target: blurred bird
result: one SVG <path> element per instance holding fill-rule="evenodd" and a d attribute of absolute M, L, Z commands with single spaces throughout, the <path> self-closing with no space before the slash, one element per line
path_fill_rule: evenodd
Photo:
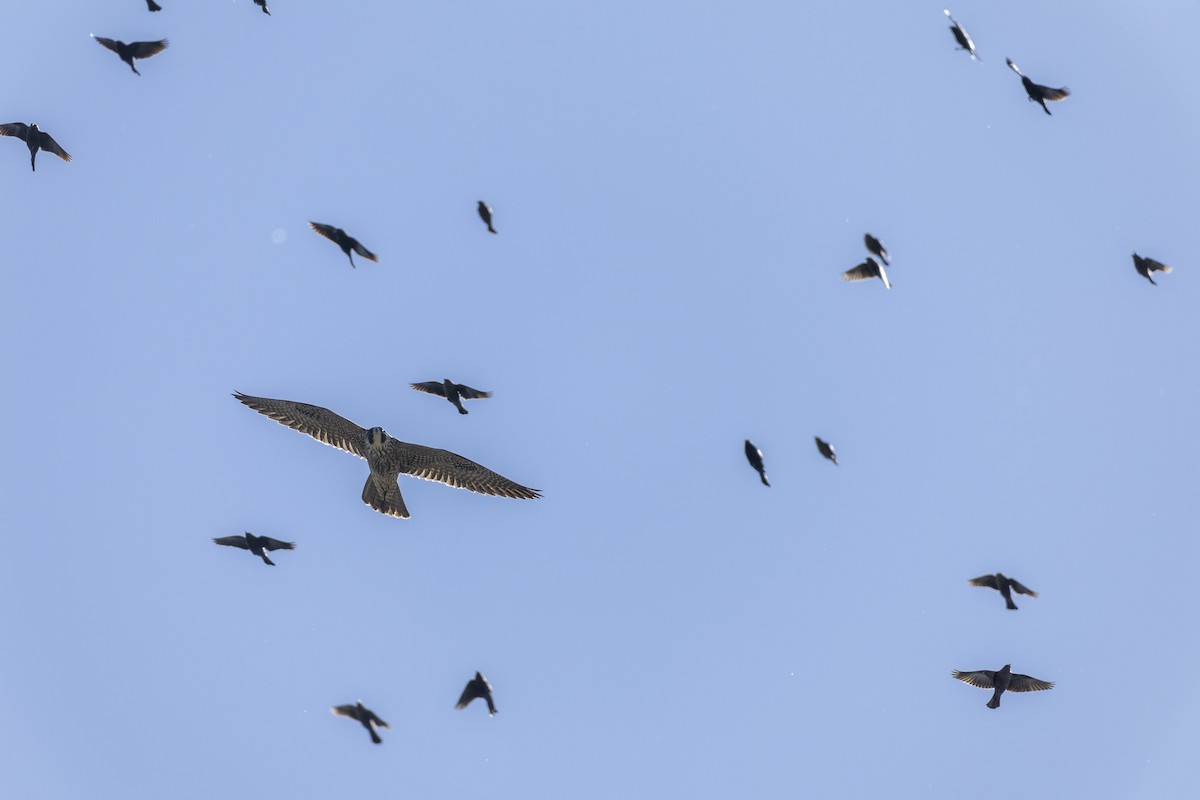
<path fill-rule="evenodd" d="M 842 274 L 842 279 L 848 281 L 859 281 L 877 277 L 881 279 L 886 288 L 890 289 L 890 283 L 883 267 L 879 264 L 871 257 L 867 257 L 865 261 Z"/>
<path fill-rule="evenodd" d="M 390 726 L 369 709 L 364 706 L 360 699 L 353 705 L 344 705 L 332 707 L 331 711 L 334 715 L 346 717 L 359 721 L 369 732 L 373 743 L 380 744 L 382 740 L 376 731 L 376 727 L 390 728 Z"/>
<path fill-rule="evenodd" d="M 27 125 L 19 122 L 0 125 L 0 135 L 16 137 L 26 142 L 31 154 L 31 170 L 36 171 L 36 155 L 39 149 L 55 154 L 67 162 L 71 162 L 71 156 L 48 134 L 40 130 L 36 124 Z"/>
<path fill-rule="evenodd" d="M 830 444 L 826 442 L 819 437 L 814 437 L 816 444 L 816 446 L 821 455 L 830 460 L 836 465 L 838 464 L 836 453 L 834 447 Z"/>
<path fill-rule="evenodd" d="M 880 258 L 884 265 L 890 265 L 888 254 L 886 250 L 878 239 L 868 233 L 864 235 L 864 243 L 869 252 Z"/>
<path fill-rule="evenodd" d="M 476 399 L 492 397 L 492 393 L 474 389 L 465 385 L 454 383 L 448 378 L 441 382 L 432 381 L 409 384 L 412 388 L 418 391 L 444 397 L 456 407 L 461 415 L 468 414 L 468 410 L 462 406 L 461 399 Z"/>
<path fill-rule="evenodd" d="M 342 229 L 329 225 L 310 221 L 310 225 L 313 231 L 338 245 L 348 257 L 352 267 L 355 267 L 351 253 L 352 249 L 362 257 L 374 262 L 378 262 L 377 257 Z"/>
<path fill-rule="evenodd" d="M 266 0 L 253 0 L 254 4 L 260 7 L 265 14 L 270 15 Z"/>
<path fill-rule="evenodd" d="M 745 440 L 745 454 L 750 464 L 759 473 L 762 483 L 766 486 L 770 486 L 764 467 L 762 453 L 750 440 Z"/>
<path fill-rule="evenodd" d="M 986 706 L 995 710 L 1000 704 L 1000 697 L 1005 691 L 1026 692 L 1052 689 L 1055 684 L 1024 675 L 1011 672 L 1010 665 L 1006 664 L 1001 670 L 953 671 L 952 677 L 979 688 L 994 689 L 994 694 Z"/>
<path fill-rule="evenodd" d="M 985 575 L 969 580 L 970 585 L 980 587 L 990 588 L 998 590 L 1005 600 L 1007 609 L 1017 610 L 1018 608 L 1013 601 L 1011 592 L 1014 591 L 1035 598 L 1039 597 L 1037 593 L 1029 589 L 1016 580 L 1008 577 L 1001 573 L 997 573 L 993 575 Z"/>
<path fill-rule="evenodd" d="M 1152 285 L 1157 285 L 1150 274 L 1155 271 L 1160 271 L 1166 274 L 1172 271 L 1171 267 L 1151 258 L 1144 258 L 1135 253 L 1132 257 L 1137 272 L 1148 280 Z"/>
<path fill-rule="evenodd" d="M 456 709 L 465 709 L 474 699 L 482 698 L 486 701 L 489 711 L 489 715 L 494 715 L 497 711 L 494 702 L 492 688 L 490 684 L 478 670 L 474 677 L 466 685 L 456 705 Z"/>
<path fill-rule="evenodd" d="M 134 42 L 127 44 L 123 42 L 102 37 L 98 37 L 92 34 L 93 38 L 101 45 L 117 54 L 123 61 L 129 65 L 135 74 L 140 75 L 134 64 L 134 59 L 145 59 L 160 53 L 167 48 L 169 43 L 167 39 L 149 42 Z"/>
<path fill-rule="evenodd" d="M 155 3 L 154 0 L 146 0 L 149 12 L 157 12 L 162 10 L 160 6 Z"/>
<path fill-rule="evenodd" d="M 231 546 L 248 550 L 253 554 L 260 557 L 268 565 L 275 566 L 274 562 L 267 556 L 266 551 L 272 551 L 281 549 L 292 550 L 296 547 L 294 543 L 277 540 L 270 537 L 260 537 L 248 532 L 243 535 L 214 538 L 214 542 L 220 545 Z"/>
<path fill-rule="evenodd" d="M 1029 100 L 1038 102 L 1048 116 L 1052 114 L 1046 105 L 1046 101 L 1056 102 L 1064 99 L 1069 96 L 1069 90 L 1065 87 L 1057 89 L 1037 84 L 1023 74 L 1011 59 L 1006 59 L 1007 65 L 1021 77 L 1023 85 L 1028 95 Z"/>
<path fill-rule="evenodd" d="M 952 23 L 951 30 L 960 48 L 967 51 L 973 60 L 979 61 L 973 42 L 966 31 L 957 20 L 955 20 L 948 9 L 944 9 L 944 13 Z"/>
<path fill-rule="evenodd" d="M 480 200 L 477 205 L 477 212 L 486 225 L 489 232 L 495 234 L 498 232 L 493 228 L 492 214 L 492 210 L 484 201 Z"/>

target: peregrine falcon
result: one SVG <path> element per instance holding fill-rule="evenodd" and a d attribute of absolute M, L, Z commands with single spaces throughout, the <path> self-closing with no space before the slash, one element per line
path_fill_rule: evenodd
<path fill-rule="evenodd" d="M 749 440 L 745 440 L 744 451 L 747 459 L 751 466 L 757 471 L 760 476 L 761 482 L 766 486 L 770 486 L 765 470 L 762 452 Z"/>
<path fill-rule="evenodd" d="M 952 677 L 978 688 L 993 689 L 995 693 L 986 706 L 992 709 L 998 708 L 1000 704 L 1000 697 L 1005 691 L 1026 692 L 1052 689 L 1055 684 L 1025 675 L 1012 673 L 1010 665 L 1006 664 L 998 671 L 987 670 L 967 671 L 952 671 Z"/>
<path fill-rule="evenodd" d="M 867 257 L 865 261 L 851 269 L 846 271 L 842 275 L 842 279 L 848 281 L 859 281 L 877 277 L 881 279 L 886 288 L 890 289 L 890 283 L 883 267 L 876 262 L 873 258 Z"/>
<path fill-rule="evenodd" d="M 1140 256 L 1136 253 L 1132 255 L 1135 267 L 1138 274 L 1143 276 L 1153 285 L 1157 285 L 1150 274 L 1156 271 L 1160 271 L 1166 274 L 1172 271 L 1171 267 L 1154 259 Z"/>
<path fill-rule="evenodd" d="M 442 382 L 432 381 L 409 384 L 412 388 L 418 391 L 444 397 L 456 407 L 460 414 L 464 415 L 469 413 L 461 403 L 461 399 L 475 399 L 492 397 L 492 393 L 474 389 L 465 385 L 455 383 L 447 378 Z"/>
<path fill-rule="evenodd" d="M 36 156 L 39 149 L 55 154 L 67 162 L 71 162 L 71 156 L 48 134 L 40 130 L 36 124 L 27 125 L 19 122 L 0 124 L 0 135 L 16 137 L 26 142 L 31 154 L 31 169 L 36 172 Z"/>
<path fill-rule="evenodd" d="M 134 64 L 134 59 L 145 59 L 160 53 L 167 48 L 169 43 L 167 39 L 157 41 L 135 42 L 127 44 L 123 42 L 103 37 L 96 37 L 93 33 L 92 36 L 99 44 L 116 53 L 123 61 L 129 65 L 135 74 L 140 75 Z"/>
<path fill-rule="evenodd" d="M 410 517 L 396 480 L 401 473 L 483 494 L 520 499 L 537 499 L 541 491 L 523 486 L 452 452 L 399 441 L 388 434 L 381 427 L 363 428 L 325 408 L 298 402 L 249 396 L 239 392 L 232 395 L 251 409 L 318 440 L 367 460 L 371 471 L 361 495 L 364 503 L 383 514 L 400 518 Z"/>
<path fill-rule="evenodd" d="M 290 550 L 295 549 L 295 544 L 264 536 L 260 537 L 248 532 L 243 535 L 238 535 L 214 538 L 214 542 L 220 545 L 231 546 L 249 550 L 252 554 L 260 557 L 267 565 L 275 566 L 274 562 L 266 555 L 266 551 L 272 551 L 281 549 Z"/>
<path fill-rule="evenodd" d="M 373 743 L 381 744 L 382 740 L 376 731 L 375 727 L 390 728 L 390 726 L 372 711 L 364 706 L 360 699 L 354 705 L 348 704 L 334 707 L 330 710 L 334 715 L 346 717 L 359 721 L 369 732 Z"/>
<path fill-rule="evenodd" d="M 480 200 L 477 205 L 477 211 L 480 217 L 485 223 L 489 232 L 496 234 L 497 232 L 494 227 L 492 218 L 493 214 L 492 210 L 484 201 Z"/>
<path fill-rule="evenodd" d="M 832 445 L 818 437 L 814 437 L 817 449 L 822 456 L 831 461 L 836 465 L 838 465 L 835 449 Z"/>
<path fill-rule="evenodd" d="M 1070 92 L 1066 87 L 1054 88 L 1037 84 L 1023 74 L 1011 59 L 1006 59 L 1007 65 L 1021 77 L 1023 85 L 1030 101 L 1035 101 L 1039 103 L 1047 115 L 1052 115 L 1045 104 L 1047 100 L 1053 102 L 1060 101 L 1069 96 Z"/>
<path fill-rule="evenodd" d="M 348 257 L 352 267 L 355 267 L 351 253 L 351 249 L 362 257 L 374 262 L 378 262 L 378 258 L 354 238 L 350 236 L 342 229 L 329 225 L 310 221 L 310 226 L 313 231 L 338 245 Z"/>
<path fill-rule="evenodd" d="M 456 709 L 465 709 L 475 698 L 482 698 L 486 701 L 490 716 L 497 713 L 493 698 L 492 687 L 481 672 L 477 671 L 473 679 L 467 683 L 456 705 Z"/>
<path fill-rule="evenodd" d="M 968 581 L 971 586 L 990 588 L 998 590 L 1005 600 L 1007 609 L 1012 610 L 1018 609 L 1012 598 L 1012 590 L 1037 599 L 1038 594 L 1014 579 L 1008 577 L 1001 573 L 996 573 L 973 578 Z"/>

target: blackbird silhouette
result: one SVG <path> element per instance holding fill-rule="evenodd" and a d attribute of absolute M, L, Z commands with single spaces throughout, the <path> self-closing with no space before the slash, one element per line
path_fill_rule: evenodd
<path fill-rule="evenodd" d="M 0 124 L 0 135 L 13 136 L 20 139 L 26 143 L 31 153 L 31 169 L 36 172 L 36 156 L 39 149 L 55 154 L 67 162 L 71 162 L 71 156 L 48 134 L 40 130 L 36 124 L 27 125 L 19 122 Z"/>
<path fill-rule="evenodd" d="M 884 265 L 890 265 L 888 254 L 881 242 L 870 234 L 868 233 L 864 235 L 864 243 L 869 252 L 880 259 Z"/>
<path fill-rule="evenodd" d="M 260 7 L 265 14 L 270 15 L 270 12 L 267 5 L 267 0 L 253 0 L 254 4 Z"/>
<path fill-rule="evenodd" d="M 442 382 L 432 381 L 409 384 L 412 388 L 418 391 L 444 397 L 455 406 L 462 415 L 468 414 L 467 409 L 462 404 L 461 399 L 476 399 L 492 397 L 492 393 L 474 389 L 468 386 L 455 383 L 447 378 Z"/>
<path fill-rule="evenodd" d="M 330 709 L 334 715 L 346 717 L 359 721 L 369 732 L 373 743 L 381 745 L 382 741 L 375 727 L 390 728 L 390 726 L 369 709 L 364 706 L 360 699 L 354 705 L 349 704 L 334 707 Z"/>
<path fill-rule="evenodd" d="M 975 687 L 994 690 L 993 698 L 986 705 L 993 709 L 1000 707 L 1000 697 L 1005 691 L 1026 692 L 1053 689 L 1054 683 L 1011 672 L 1011 665 L 1007 664 L 998 671 L 987 670 L 967 671 L 953 671 L 952 676 L 957 679 Z"/>
<path fill-rule="evenodd" d="M 814 437 L 817 448 L 821 455 L 831 461 L 836 465 L 838 464 L 836 453 L 834 447 L 830 444 L 826 442 L 819 437 Z"/>
<path fill-rule="evenodd" d="M 348 257 L 352 267 L 355 267 L 351 253 L 352 251 L 373 262 L 378 262 L 378 258 L 355 239 L 339 228 L 329 225 L 310 221 L 310 225 L 313 231 L 338 245 Z"/>
<path fill-rule="evenodd" d="M 764 486 L 770 486 L 764 467 L 762 453 L 750 440 L 745 440 L 745 454 L 750 464 L 758 473 Z"/>
<path fill-rule="evenodd" d="M 998 590 L 1005 600 L 1007 609 L 1017 610 L 1018 608 L 1013 601 L 1011 591 L 1037 598 L 1038 594 L 1024 586 L 1020 582 L 1006 576 L 1002 573 L 997 573 L 993 575 L 985 575 L 969 580 L 969 584 L 973 586 L 990 588 Z"/>
<path fill-rule="evenodd" d="M 277 540 L 270 537 L 259 537 L 247 531 L 244 536 L 240 535 L 214 538 L 214 542 L 220 545 L 230 546 L 248 550 L 253 554 L 260 557 L 267 565 L 276 566 L 267 555 L 267 551 L 283 550 L 292 550 L 296 547 L 294 543 Z"/>
<path fill-rule="evenodd" d="M 493 226 L 492 210 L 484 201 L 480 200 L 477 205 L 477 211 L 480 217 L 485 223 L 489 232 L 496 234 L 497 232 Z"/>
<path fill-rule="evenodd" d="M 950 29 L 959 47 L 958 49 L 966 50 L 974 61 L 979 61 L 974 45 L 969 35 L 959 22 L 953 17 L 948 9 L 944 9 L 944 14 L 948 17 L 952 24 Z"/>
<path fill-rule="evenodd" d="M 474 699 L 481 698 L 486 701 L 490 715 L 495 715 L 497 711 L 494 702 L 492 688 L 482 673 L 477 671 L 474 677 L 466 685 L 456 705 L 456 709 L 465 709 Z"/>
<path fill-rule="evenodd" d="M 878 277 L 884 284 L 886 288 L 890 289 L 890 283 L 883 267 L 879 264 L 871 257 L 867 257 L 865 261 L 851 269 L 846 271 L 842 275 L 842 279 L 848 281 L 860 281 Z"/>
<path fill-rule="evenodd" d="M 155 3 L 154 0 L 146 0 L 149 12 L 157 12 L 162 10 L 160 6 Z"/>
<path fill-rule="evenodd" d="M 1012 60 L 1006 58 L 1007 65 L 1021 77 L 1022 83 L 1028 95 L 1029 100 L 1038 102 L 1048 116 L 1052 114 L 1046 105 L 1046 101 L 1056 102 L 1065 99 L 1070 93 L 1066 87 L 1054 88 L 1036 84 L 1022 73 Z"/>
<path fill-rule="evenodd" d="M 160 53 L 167 48 L 169 43 L 167 39 L 147 42 L 134 42 L 127 44 L 123 42 L 103 37 L 98 37 L 92 34 L 93 38 L 101 45 L 117 54 L 124 62 L 128 64 L 135 74 L 140 75 L 134 64 L 134 59 L 145 59 Z"/>
<path fill-rule="evenodd" d="M 1171 267 L 1151 258 L 1145 258 L 1133 253 L 1133 259 L 1136 271 L 1145 278 L 1153 285 L 1157 285 L 1150 274 L 1155 271 L 1160 271 L 1166 274 L 1172 271 Z"/>

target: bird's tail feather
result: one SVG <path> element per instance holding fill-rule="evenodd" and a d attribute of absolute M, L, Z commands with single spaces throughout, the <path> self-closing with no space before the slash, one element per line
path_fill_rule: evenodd
<path fill-rule="evenodd" d="M 382 739 L 375 730 L 374 727 L 368 724 L 367 726 L 370 733 L 372 742 L 376 744 L 382 744 Z"/>
<path fill-rule="evenodd" d="M 270 560 L 265 551 L 264 551 L 262 555 L 262 559 L 266 564 L 271 566 L 275 566 L 274 562 Z"/>
<path fill-rule="evenodd" d="M 987 708 L 995 709 L 1000 706 L 1000 693 L 996 692 L 992 698 L 987 704 Z"/>
<path fill-rule="evenodd" d="M 367 479 L 362 496 L 363 502 L 375 510 L 387 515 L 402 518 L 409 518 L 409 514 L 398 486 L 393 479 L 385 489 L 381 490 L 377 484 L 383 480 L 377 480 L 376 476 L 372 475 Z"/>

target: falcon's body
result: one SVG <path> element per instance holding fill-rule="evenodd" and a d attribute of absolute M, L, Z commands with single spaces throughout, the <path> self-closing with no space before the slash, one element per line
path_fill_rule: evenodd
<path fill-rule="evenodd" d="M 950 13 L 949 9 L 944 9 L 944 14 L 948 17 L 952 24 L 950 29 L 960 49 L 966 50 L 974 61 L 979 61 L 973 42 L 965 29 Z"/>
<path fill-rule="evenodd" d="M 93 38 L 104 47 L 116 53 L 124 62 L 128 64 L 135 74 L 140 75 L 134 64 L 134 59 L 145 59 L 160 53 L 167 48 L 169 43 L 167 39 L 155 41 L 125 43 L 121 41 L 100 37 L 96 37 L 93 33 Z"/>
<path fill-rule="evenodd" d="M 381 513 L 400 518 L 410 517 L 396 479 L 402 473 L 483 494 L 521 499 L 534 499 L 541 496 L 538 490 L 525 487 L 453 452 L 399 441 L 390 436 L 380 427 L 365 429 L 325 408 L 293 401 L 263 398 L 236 393 L 234 398 L 256 411 L 318 440 L 367 460 L 371 471 L 362 493 L 362 501 Z"/>
<path fill-rule="evenodd" d="M 40 130 L 36 124 L 27 125 L 19 122 L 0 124 L 0 135 L 17 137 L 26 143 L 31 153 L 31 169 L 36 172 L 36 155 L 39 149 L 55 154 L 67 162 L 71 162 L 71 156 L 48 134 Z"/>
<path fill-rule="evenodd" d="M 838 464 L 835 450 L 833 446 L 819 437 L 814 437 L 817 448 L 821 455 L 831 461 L 836 465 Z"/>
<path fill-rule="evenodd" d="M 456 709 L 463 709 L 477 698 L 482 698 L 486 701 L 490 715 L 494 715 L 497 711 L 494 702 L 492 688 L 490 684 L 482 674 L 477 671 L 473 679 L 468 682 L 456 704 Z"/>
<path fill-rule="evenodd" d="M 465 385 L 455 383 L 448 378 L 441 382 L 432 381 L 409 384 L 414 390 L 444 397 L 457 408 L 460 414 L 469 414 L 461 402 L 461 399 L 475 399 L 492 397 L 492 393 L 474 389 Z"/>
<path fill-rule="evenodd" d="M 745 454 L 750 464 L 758 473 L 764 486 L 770 486 L 765 470 L 762 453 L 750 440 L 745 440 Z"/>
<path fill-rule="evenodd" d="M 342 229 L 329 225 L 310 221 L 310 225 L 313 231 L 338 245 L 349 258 L 351 266 L 355 267 L 351 253 L 352 249 L 362 257 L 374 262 L 378 262 L 378 258 L 354 238 L 350 236 Z"/>
<path fill-rule="evenodd" d="M 985 670 L 969 671 L 952 671 L 952 677 L 978 688 L 993 689 L 995 693 L 986 706 L 993 709 L 999 708 L 1001 695 L 1006 691 L 1027 692 L 1052 689 L 1055 684 L 1024 675 L 1011 672 L 1010 665 L 1006 665 L 998 671 Z"/>
<path fill-rule="evenodd" d="M 867 250 L 873 255 L 879 258 L 885 266 L 890 264 L 888 253 L 880 241 L 868 233 L 864 235 L 864 243 Z"/>
<path fill-rule="evenodd" d="M 969 580 L 969 584 L 979 587 L 991 588 L 998 590 L 1005 600 L 1008 610 L 1017 610 L 1018 608 L 1013 601 L 1011 591 L 1037 598 L 1038 594 L 1024 586 L 1020 582 L 1006 576 L 1002 573 L 997 573 L 993 575 L 985 575 Z"/>
<path fill-rule="evenodd" d="M 332 707 L 331 711 L 334 715 L 346 717 L 359 721 L 369 732 L 373 743 L 380 744 L 382 740 L 376 731 L 376 727 L 389 728 L 391 727 L 373 712 L 365 707 L 360 699 L 356 704 L 350 704 Z"/>
<path fill-rule="evenodd" d="M 1172 271 L 1171 267 L 1151 258 L 1142 257 L 1135 253 L 1132 256 L 1137 273 L 1148 280 L 1152 285 L 1157 285 L 1150 274 L 1155 271 L 1160 271 L 1166 274 Z"/>
<path fill-rule="evenodd" d="M 477 205 L 477 210 L 480 217 L 485 223 L 489 232 L 496 234 L 497 232 L 493 226 L 492 210 L 484 201 L 480 200 Z"/>
<path fill-rule="evenodd" d="M 295 549 L 295 544 L 274 539 L 270 537 L 259 537 L 247 531 L 244 536 L 240 535 L 215 538 L 212 540 L 217 544 L 236 547 L 248 550 L 253 554 L 260 557 L 268 565 L 275 566 L 274 562 L 267 556 L 266 552 L 282 549 L 291 550 Z"/>
<path fill-rule="evenodd" d="M 1070 93 L 1066 87 L 1054 88 L 1037 84 L 1023 74 L 1011 59 L 1006 59 L 1007 65 L 1021 77 L 1023 85 L 1030 101 L 1035 101 L 1039 103 L 1047 115 L 1052 115 L 1046 105 L 1046 101 L 1056 102 L 1065 99 Z"/>
<path fill-rule="evenodd" d="M 842 279 L 848 281 L 856 281 L 867 280 L 873 278 L 878 278 L 882 281 L 886 288 L 890 289 L 890 283 L 883 267 L 879 264 L 871 257 L 867 257 L 865 261 L 851 269 L 846 271 L 842 275 Z"/>

